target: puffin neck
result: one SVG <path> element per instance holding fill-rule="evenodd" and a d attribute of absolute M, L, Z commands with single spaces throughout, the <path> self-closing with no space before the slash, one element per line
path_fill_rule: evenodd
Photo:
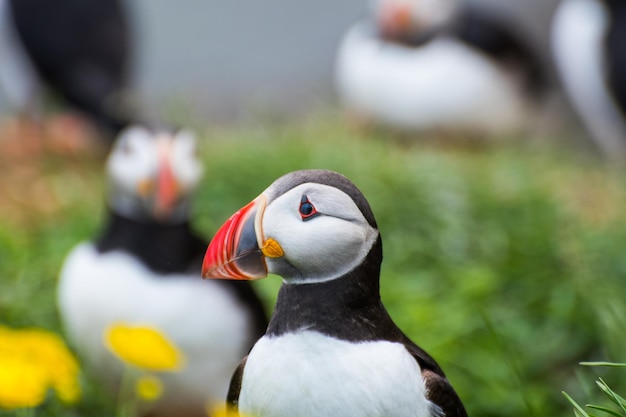
<path fill-rule="evenodd" d="M 442 30 L 439 28 L 430 28 L 426 29 L 394 38 L 389 39 L 390 41 L 409 48 L 417 48 L 422 46 L 426 44 L 442 34 Z"/>
<path fill-rule="evenodd" d="M 203 254 L 207 244 L 193 232 L 188 220 L 175 223 L 163 223 L 155 221 L 141 221 L 121 215 L 114 210 L 110 210 L 109 218 L 103 232 L 95 243 L 98 252 L 103 253 L 114 251 L 120 251 L 132 254 L 151 270 L 161 273 L 180 273 L 195 269 L 199 270 Z"/>
<path fill-rule="evenodd" d="M 115 225 L 117 229 L 123 229 L 124 227 L 128 227 L 141 230 L 141 229 L 160 230 L 169 230 L 177 228 L 190 229 L 190 224 L 189 219 L 186 214 L 175 220 L 171 219 L 159 220 L 146 214 L 136 216 L 127 214 L 118 210 L 115 207 L 109 206 L 107 207 L 109 222 L 110 225 Z"/>
<path fill-rule="evenodd" d="M 155 218 L 154 214 L 150 212 L 149 205 L 145 203 L 142 199 L 135 195 L 130 195 L 119 190 L 114 189 L 109 192 L 108 202 L 110 211 L 124 218 L 141 223 L 171 225 L 186 223 L 188 219 L 189 204 L 187 198 L 179 199 L 166 218 L 162 219 Z"/>
<path fill-rule="evenodd" d="M 308 284 L 294 284 L 284 283 L 279 292 L 275 309 L 266 334 L 271 337 L 279 336 L 286 333 L 308 330 L 315 331 L 341 340 L 356 341 L 379 340 L 382 333 L 395 333 L 399 331 L 388 315 L 380 299 L 379 284 L 380 267 L 382 259 L 382 243 L 379 236 L 363 263 L 344 275 L 334 280 Z"/>

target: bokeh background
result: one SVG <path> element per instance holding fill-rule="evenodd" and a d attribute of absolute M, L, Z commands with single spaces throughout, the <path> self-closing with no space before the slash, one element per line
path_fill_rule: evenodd
<path fill-rule="evenodd" d="M 597 395 L 593 382 L 599 375 L 624 393 L 626 377 L 620 370 L 582 368 L 578 362 L 598 360 L 626 361 L 624 335 L 626 328 L 625 284 L 626 276 L 626 175 L 621 164 L 601 158 L 562 99 L 551 129 L 543 132 L 494 138 L 430 138 L 383 129 L 354 126 L 337 104 L 332 82 L 335 49 L 348 26 L 367 13 L 363 0 L 313 2 L 276 0 L 262 2 L 133 0 L 128 2 L 137 37 L 134 78 L 138 100 L 148 113 L 169 123 L 194 127 L 200 137 L 205 176 L 194 204 L 193 217 L 197 230 L 207 238 L 235 210 L 253 198 L 277 177 L 294 169 L 325 168 L 340 171 L 353 180 L 369 199 L 378 221 L 384 244 L 384 261 L 381 281 L 383 301 L 400 327 L 438 360 L 462 398 L 470 416 L 501 417 L 573 415 L 562 390 L 585 403 Z M 0 323 L 15 327 L 42 327 L 63 335 L 55 304 L 56 278 L 65 255 L 78 242 L 92 237 L 100 230 L 104 209 L 103 156 L 96 151 L 19 157 L 0 156 Z M 547 35 L 556 0 L 474 0 L 498 11 L 524 34 L 548 61 Z M 85 374 L 83 400 L 70 408 L 52 400 L 35 411 L 42 416 L 101 416 L 114 414 L 115 403 L 101 392 L 93 375 Z M 275 277 L 256 283 L 270 313 L 281 280 Z M 4 124 L 11 119 L 11 110 L 0 94 L 0 110 Z"/>
<path fill-rule="evenodd" d="M 207 117 L 207 121 L 231 120 L 235 117 L 247 117 L 256 112 L 271 112 L 281 115 L 301 114 L 333 98 L 333 69 L 337 47 L 349 26 L 369 13 L 367 0 L 347 0 L 340 2 L 321 0 L 316 2 L 275 0 L 252 4 L 242 0 L 190 0 L 177 4 L 164 0 L 131 0 L 125 3 L 132 20 L 136 46 L 133 73 L 136 92 L 143 105 L 162 116 L 169 118 L 182 106 L 186 115 Z M 526 35 L 541 53 L 546 54 L 550 19 L 558 0 L 469 0 L 499 14 L 510 21 L 515 30 Z M 0 94 L 0 110 L 8 111 L 7 98 Z"/>

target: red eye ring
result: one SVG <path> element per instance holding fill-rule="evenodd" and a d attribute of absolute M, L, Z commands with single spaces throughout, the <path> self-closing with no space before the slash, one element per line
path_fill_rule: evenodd
<path fill-rule="evenodd" d="M 306 195 L 303 195 L 301 199 L 299 208 L 299 212 L 303 221 L 308 220 L 320 214 L 315 207 L 310 201 Z"/>

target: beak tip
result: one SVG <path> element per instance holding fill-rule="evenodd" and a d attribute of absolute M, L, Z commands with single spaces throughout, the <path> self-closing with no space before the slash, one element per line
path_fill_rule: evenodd
<path fill-rule="evenodd" d="M 250 280 L 265 277 L 267 273 L 267 267 L 264 260 L 264 255 L 259 247 L 255 226 L 259 200 L 255 199 L 230 217 L 216 232 L 207 249 L 202 263 L 202 277 L 213 279 Z M 277 250 L 274 246 L 267 249 L 273 254 Z"/>
<path fill-rule="evenodd" d="M 201 273 L 202 278 L 205 279 L 214 278 L 211 274 L 216 268 L 212 265 L 210 253 L 210 247 L 209 247 L 202 262 Z"/>

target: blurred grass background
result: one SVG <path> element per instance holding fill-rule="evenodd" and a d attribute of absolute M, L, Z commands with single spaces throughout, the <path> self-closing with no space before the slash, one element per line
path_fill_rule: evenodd
<path fill-rule="evenodd" d="M 229 215 L 256 196 L 277 177 L 293 169 L 326 168 L 342 172 L 356 183 L 371 203 L 383 238 L 384 256 L 381 283 L 383 301 L 399 327 L 437 359 L 467 406 L 469 416 L 572 416 L 571 407 L 561 390 L 582 401 L 594 390 L 592 373 L 604 372 L 603 377 L 618 393 L 626 391 L 626 380 L 614 371 L 580 368 L 579 361 L 600 360 L 624 361 L 626 257 L 621 254 L 626 246 L 626 176 L 623 169 L 603 162 L 571 144 L 567 138 L 506 138 L 475 142 L 397 137 L 383 131 L 354 130 L 330 113 L 318 113 L 298 122 L 257 122 L 234 127 L 207 127 L 197 122 L 206 172 L 193 208 L 195 228 L 208 237 Z M 56 278 L 65 254 L 79 241 L 91 238 L 101 228 L 104 188 L 102 158 L 92 154 L 72 157 L 51 155 L 29 160 L 1 160 L 0 191 L 0 322 L 15 327 L 36 326 L 62 333 L 55 305 Z M 69 409 L 51 401 L 37 413 L 43 416 L 110 416 L 115 405 L 101 394 L 88 374 L 82 403 Z M 270 312 L 281 280 L 272 277 L 255 283 Z"/>

